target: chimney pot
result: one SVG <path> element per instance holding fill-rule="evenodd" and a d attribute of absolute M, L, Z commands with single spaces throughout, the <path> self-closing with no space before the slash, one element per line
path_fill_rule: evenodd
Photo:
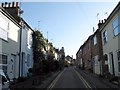
<path fill-rule="evenodd" d="M 12 2 L 12 7 L 14 7 L 14 2 Z"/>
<path fill-rule="evenodd" d="M 2 7 L 4 7 L 4 3 L 2 3 Z"/>
<path fill-rule="evenodd" d="M 100 19 L 99 22 L 100 23 L 101 23 Z"/>
<path fill-rule="evenodd" d="M 102 23 L 103 25 L 103 21 L 102 19 Z"/>
<path fill-rule="evenodd" d="M 106 19 L 103 20 L 106 22 Z"/>
<path fill-rule="evenodd" d="M 5 2 L 5 7 L 7 7 L 7 2 Z"/>
<path fill-rule="evenodd" d="M 11 3 L 8 3 L 8 7 L 10 7 Z"/>
<path fill-rule="evenodd" d="M 16 2 L 16 7 L 18 7 L 18 2 Z"/>

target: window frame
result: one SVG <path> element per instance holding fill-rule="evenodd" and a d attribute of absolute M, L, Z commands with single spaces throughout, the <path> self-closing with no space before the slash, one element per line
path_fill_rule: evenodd
<path fill-rule="evenodd" d="M 0 31 L 5 33 L 3 36 L 1 33 L 0 39 L 2 39 L 6 41 L 8 41 L 8 37 L 9 27 L 9 21 L 4 17 L 0 14 L 0 18 L 4 20 L 5 21 L 7 25 L 3 25 L 7 27 L 6 28 L 1 26 L 0 27 Z"/>
<path fill-rule="evenodd" d="M 120 34 L 120 32 L 119 28 L 120 30 L 119 19 L 117 15 L 112 22 L 113 31 L 113 35 L 116 36 L 119 34 Z M 117 24 L 115 24 L 115 23 L 117 19 Z M 117 30 L 117 34 L 116 32 Z M 115 25 L 115 26 L 114 27 L 114 25 Z"/>
<path fill-rule="evenodd" d="M 4 73 L 8 74 L 7 73 L 7 69 L 8 61 L 8 56 L 4 54 L 0 54 L 0 69 L 2 69 Z M 3 62 L 3 58 L 5 55 L 4 61 L 6 59 L 5 63 L 1 63 Z M 3 68 L 4 66 L 6 69 L 5 71 Z M 1 59 L 1 57 L 2 57 L 2 58 Z"/>
<path fill-rule="evenodd" d="M 105 45 L 108 41 L 107 36 L 107 31 L 106 30 L 102 33 L 103 38 L 103 42 Z"/>
<path fill-rule="evenodd" d="M 96 45 L 97 43 L 97 39 L 96 34 L 93 38 L 93 44 Z"/>

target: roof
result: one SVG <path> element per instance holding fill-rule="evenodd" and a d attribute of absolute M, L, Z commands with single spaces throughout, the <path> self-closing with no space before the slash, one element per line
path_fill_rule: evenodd
<path fill-rule="evenodd" d="M 31 29 L 33 31 L 34 31 L 27 23 L 22 17 L 21 19 L 27 27 Z"/>
<path fill-rule="evenodd" d="M 4 9 L 5 8 L 0 7 L 0 10 L 2 13 L 3 14 L 13 22 L 18 26 L 21 27 L 21 26 L 17 20 Z"/>
<path fill-rule="evenodd" d="M 101 28 L 99 29 L 101 30 L 107 25 L 112 18 L 118 11 L 119 9 L 120 11 L 120 0 L 117 5 L 108 17 L 105 21 Z"/>

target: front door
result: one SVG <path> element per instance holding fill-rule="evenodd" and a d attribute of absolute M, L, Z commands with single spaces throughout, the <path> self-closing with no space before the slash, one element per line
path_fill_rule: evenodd
<path fill-rule="evenodd" d="M 114 65 L 113 53 L 111 53 L 113 52 L 109 53 L 110 59 L 109 57 L 110 67 L 110 72 L 113 76 L 114 74 L 115 76 Z"/>
<path fill-rule="evenodd" d="M 14 71 L 15 67 L 15 63 L 14 65 L 15 61 L 15 55 L 11 55 L 10 66 L 9 70 L 10 68 L 10 79 L 13 79 L 14 78 L 15 70 Z"/>

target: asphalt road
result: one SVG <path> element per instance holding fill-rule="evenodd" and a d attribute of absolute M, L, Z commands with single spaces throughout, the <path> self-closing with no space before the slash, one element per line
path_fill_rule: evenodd
<path fill-rule="evenodd" d="M 65 68 L 57 77 L 51 84 L 49 87 L 50 88 L 92 88 L 90 86 L 86 81 L 74 68 L 75 67 L 67 67 L 69 68 Z"/>
<path fill-rule="evenodd" d="M 117 87 L 115 86 L 114 85 L 109 83 L 108 85 L 105 81 L 104 84 L 99 78 L 89 74 L 85 73 L 84 72 L 79 70 L 74 67 L 67 67 L 69 68 L 65 68 L 56 78 L 57 79 L 53 79 L 55 80 L 49 85 L 48 89 L 61 88 L 86 88 L 90 90 L 91 90 L 99 88 L 109 88 L 114 87 L 112 88 L 116 87 L 115 88 Z"/>

